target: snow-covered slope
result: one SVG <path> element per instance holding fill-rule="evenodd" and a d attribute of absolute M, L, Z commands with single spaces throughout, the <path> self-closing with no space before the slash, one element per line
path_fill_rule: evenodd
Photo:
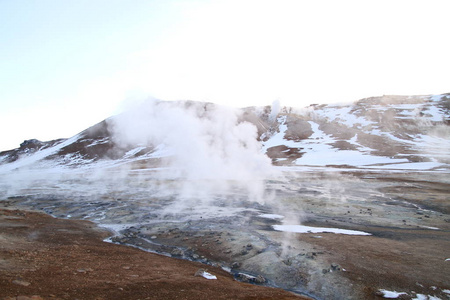
<path fill-rule="evenodd" d="M 364 99 L 350 105 L 313 105 L 302 110 L 284 109 L 268 132 L 262 132 L 263 148 L 272 158 L 275 164 L 281 164 L 311 166 L 339 166 L 389 169 L 424 169 L 447 168 L 450 161 L 450 97 L 446 95 L 416 96 L 412 97 L 388 96 Z"/>
<path fill-rule="evenodd" d="M 149 117 L 156 121 L 139 124 L 128 121 L 126 125 L 135 138 L 128 139 L 118 135 L 120 131 L 120 116 L 110 118 L 70 138 L 46 142 L 33 140 L 25 141 L 18 149 L 0 152 L 0 172 L 4 173 L 23 168 L 83 168 L 129 164 L 134 168 L 158 167 L 166 158 L 192 155 L 219 156 L 229 164 L 250 147 L 247 143 L 260 142 L 261 153 L 270 157 L 274 165 L 389 169 L 396 170 L 449 170 L 450 157 L 450 94 L 427 96 L 386 96 L 363 99 L 353 104 L 337 105 L 314 105 L 301 109 L 284 107 L 277 114 L 268 107 L 249 107 L 236 112 L 218 113 L 217 105 L 185 101 L 174 110 L 163 113 L 176 115 L 166 123 L 167 116 L 161 119 L 160 111 L 149 111 Z M 188 142 L 198 138 L 215 152 L 196 153 L 197 144 Z M 186 139 L 182 145 L 174 139 Z M 190 114 L 190 119 L 184 119 L 183 113 Z M 250 123 L 255 126 L 241 126 Z M 146 113 L 141 111 L 140 118 Z M 234 140 L 240 141 L 234 146 Z"/>

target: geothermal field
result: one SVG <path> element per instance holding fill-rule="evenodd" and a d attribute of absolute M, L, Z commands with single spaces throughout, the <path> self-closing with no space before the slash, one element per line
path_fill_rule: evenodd
<path fill-rule="evenodd" d="M 313 105 L 300 109 L 280 106 L 252 107 L 237 110 L 208 103 L 148 101 L 99 123 L 71 138 L 49 141 L 27 140 L 16 149 L 0 152 L 0 207 L 3 211 L 1 220 L 15 220 L 8 211 L 39 211 L 59 219 L 91 221 L 110 233 L 99 236 L 110 246 L 117 245 L 197 263 L 206 270 L 201 279 L 211 285 L 222 280 L 222 272 L 240 282 L 251 283 L 248 287 L 276 287 L 292 293 L 269 296 L 273 299 L 299 295 L 316 299 L 450 299 L 450 95 L 427 96 L 388 96 L 368 98 L 347 105 Z M 15 266 L 6 224 L 0 227 L 0 281 L 10 294 L 0 294 L 5 297 L 25 293 L 47 297 L 26 277 L 39 272 L 39 267 L 21 274 L 21 279 L 30 285 L 19 285 L 11 270 Z M 54 294 L 55 298 L 76 298 L 68 291 Z M 159 297 L 143 293 L 140 297 L 154 299 Z M 14 292 L 13 280 L 22 290 Z M 139 286 L 147 284 L 142 274 Z M 31 232 L 25 239 L 32 244 Z M 25 215 L 14 217 L 25 220 Z"/>

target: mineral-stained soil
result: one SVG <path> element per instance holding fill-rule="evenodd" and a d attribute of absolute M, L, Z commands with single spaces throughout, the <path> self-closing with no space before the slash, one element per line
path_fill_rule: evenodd
<path fill-rule="evenodd" d="M 103 242 L 109 233 L 97 227 L 91 222 L 59 219 L 37 212 L 11 209 L 0 209 L 0 299 L 167 299 L 308 299 L 283 290 L 244 283 L 235 280 L 231 275 L 220 268 L 150 253 L 134 248 Z M 209 280 L 197 275 L 200 268 L 216 276 L 218 280 Z"/>

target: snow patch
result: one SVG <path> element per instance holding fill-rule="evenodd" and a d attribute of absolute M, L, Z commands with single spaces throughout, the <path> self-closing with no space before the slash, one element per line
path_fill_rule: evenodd
<path fill-rule="evenodd" d="M 288 232 L 301 233 L 330 233 L 350 235 L 371 235 L 370 233 L 362 232 L 363 231 L 350 230 L 335 228 L 331 228 L 315 227 L 300 225 L 273 225 L 273 228 L 278 231 Z"/>
<path fill-rule="evenodd" d="M 300 143 L 297 143 L 297 147 L 302 147 L 306 153 L 300 158 L 295 161 L 295 164 L 300 165 L 318 166 L 335 165 L 345 165 L 356 166 L 356 167 L 381 164 L 408 162 L 408 159 L 393 159 L 389 157 L 378 156 L 370 155 L 371 148 L 360 147 L 359 151 L 353 150 L 340 150 L 330 145 L 337 141 L 332 136 L 325 133 L 319 129 L 319 124 L 309 120 L 313 133 L 308 139 L 304 140 Z M 351 141 L 356 141 L 356 139 L 352 139 Z"/>
<path fill-rule="evenodd" d="M 257 216 L 259 217 L 271 219 L 275 219 L 276 220 L 285 218 L 283 217 L 285 216 L 274 214 L 262 214 Z"/>
<path fill-rule="evenodd" d="M 407 293 L 403 292 L 390 291 L 382 289 L 378 291 L 382 294 L 382 297 L 392 299 L 396 299 L 402 295 L 407 295 Z"/>

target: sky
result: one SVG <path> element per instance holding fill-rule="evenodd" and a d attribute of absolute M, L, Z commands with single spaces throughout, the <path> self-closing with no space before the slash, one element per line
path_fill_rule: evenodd
<path fill-rule="evenodd" d="M 56 1 L 52 0 L 0 0 L 0 151 L 15 148 L 25 139 L 49 140 L 69 137 L 120 111 L 131 102 L 151 97 L 163 100 L 188 100 L 206 101 L 237 107 L 269 105 L 277 99 L 283 105 L 303 107 L 313 103 L 351 102 L 366 97 L 388 94 L 412 95 L 450 93 L 450 52 L 448 14 L 450 2 L 446 0 L 376 0 L 307 0 L 238 0 L 209 1 L 195 0 L 137 0 L 131 1 L 99 0 Z"/>

